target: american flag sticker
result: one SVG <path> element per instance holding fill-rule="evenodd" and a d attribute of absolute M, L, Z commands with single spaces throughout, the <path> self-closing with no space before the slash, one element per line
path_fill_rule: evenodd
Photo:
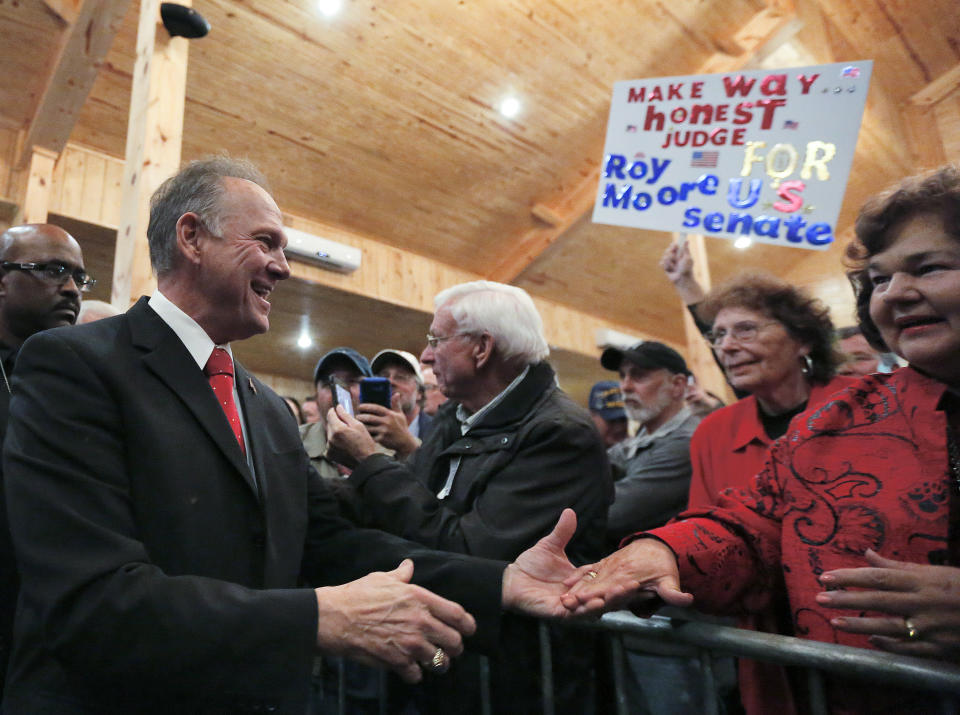
<path fill-rule="evenodd" d="M 841 77 L 847 77 L 857 79 L 860 75 L 860 69 L 855 66 L 847 66 L 842 69 L 841 73 Z"/>
<path fill-rule="evenodd" d="M 691 167 L 707 168 L 714 168 L 717 166 L 719 155 L 719 151 L 703 151 L 699 150 L 693 152 L 690 164 Z"/>

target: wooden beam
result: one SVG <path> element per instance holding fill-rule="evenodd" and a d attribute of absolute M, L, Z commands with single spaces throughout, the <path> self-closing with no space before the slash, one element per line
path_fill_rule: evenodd
<path fill-rule="evenodd" d="M 600 170 L 598 165 L 556 206 L 550 207 L 537 204 L 532 214 L 548 225 L 537 227 L 525 233 L 515 245 L 514 249 L 504 257 L 487 275 L 490 280 L 508 283 L 516 278 L 561 235 L 591 208 L 595 199 Z"/>
<path fill-rule="evenodd" d="M 744 68 L 769 42 L 781 43 L 789 39 L 791 31 L 790 23 L 795 17 L 795 8 L 791 0 L 774 0 L 757 13 L 728 40 L 728 44 L 740 51 L 736 55 L 725 52 L 716 53 L 700 66 L 697 74 L 722 73 Z M 788 34 L 780 34 L 783 30 Z"/>
<path fill-rule="evenodd" d="M 933 111 L 941 143 L 946 157 L 953 158 L 960 157 L 960 95 L 953 95 L 938 102 Z"/>
<path fill-rule="evenodd" d="M 518 239 L 510 252 L 503 256 L 487 275 L 488 279 L 503 282 L 512 282 L 562 235 L 591 210 L 594 204 L 600 175 L 600 167 L 598 163 L 560 200 L 535 204 L 531 214 L 548 225 L 533 227 Z M 794 8 L 792 0 L 773 0 L 736 33 L 730 45 L 741 53 L 733 56 L 720 52 L 707 60 L 696 73 L 729 72 L 744 67 L 766 42 L 776 37 L 793 19 Z"/>
<path fill-rule="evenodd" d="M 960 87 L 960 64 L 957 64 L 912 95 L 909 99 L 910 104 L 925 106 L 934 105 L 955 91 Z"/>
<path fill-rule="evenodd" d="M 58 3 L 47 0 L 46 4 L 67 23 L 57 58 L 27 129 L 22 151 L 17 163 L 22 167 L 31 159 L 33 147 L 40 146 L 59 154 L 65 146 L 80 112 L 92 88 L 104 57 L 109 50 L 132 0 L 62 0 Z"/>
<path fill-rule="evenodd" d="M 149 217 L 149 198 L 163 181 L 178 170 L 181 158 L 188 50 L 188 40 L 181 37 L 171 38 L 160 22 L 159 0 L 141 0 L 137 44 L 137 58 L 135 66 L 128 127 L 123 184 L 123 195 L 114 266 L 111 301 L 118 309 L 125 310 L 141 295 L 151 293 L 156 285 L 151 269 L 146 234 Z"/>
<path fill-rule="evenodd" d="M 75 23 L 79 15 L 81 5 L 83 4 L 83 0 L 43 0 L 44 4 L 67 24 L 71 24 Z"/>

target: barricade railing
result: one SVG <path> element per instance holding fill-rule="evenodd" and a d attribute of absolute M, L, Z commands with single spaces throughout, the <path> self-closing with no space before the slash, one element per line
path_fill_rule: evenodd
<path fill-rule="evenodd" d="M 580 623 L 577 627 L 596 629 L 610 635 L 613 649 L 622 648 L 622 636 L 631 636 L 631 649 L 641 648 L 644 639 L 661 646 L 665 643 L 690 647 L 689 654 L 700 656 L 706 678 L 712 678 L 711 656 L 724 655 L 747 658 L 806 669 L 810 713 L 827 713 L 823 673 L 828 671 L 832 677 L 848 678 L 919 691 L 931 691 L 939 697 L 942 713 L 956 713 L 960 699 L 960 666 L 926 659 L 753 631 L 694 620 L 661 617 L 639 618 L 627 612 L 605 614 L 600 621 Z M 628 704 L 623 702 L 623 676 L 614 668 L 614 676 L 618 713 L 629 713 Z M 716 688 L 706 687 L 708 712 L 717 712 Z"/>
<path fill-rule="evenodd" d="M 917 691 L 928 691 L 938 699 L 941 713 L 960 712 L 960 666 L 938 661 L 747 630 L 696 620 L 658 616 L 639 618 L 625 611 L 605 614 L 601 620 L 570 623 L 569 627 L 599 631 L 607 636 L 612 653 L 614 695 L 618 715 L 627 715 L 632 708 L 625 695 L 623 664 L 623 637 L 630 637 L 630 651 L 643 652 L 645 640 L 650 643 L 652 653 L 659 653 L 666 644 L 683 654 L 699 659 L 703 678 L 704 712 L 710 714 L 720 711 L 712 664 L 716 656 L 741 657 L 805 669 L 809 711 L 812 715 L 828 714 L 823 674 Z M 549 629 L 542 622 L 539 629 L 543 706 L 544 715 L 555 715 L 553 672 Z M 482 713 L 490 713 L 489 670 L 485 657 L 481 665 L 481 681 L 478 685 Z M 385 678 L 380 678 L 380 713 L 386 713 Z M 338 709 L 341 714 L 350 712 L 341 690 Z M 343 688 L 342 668 L 339 682 Z"/>

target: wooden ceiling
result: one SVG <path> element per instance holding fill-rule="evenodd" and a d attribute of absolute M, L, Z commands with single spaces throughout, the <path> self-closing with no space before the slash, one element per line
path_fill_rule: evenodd
<path fill-rule="evenodd" d="M 182 158 L 222 151 L 249 157 L 266 172 L 282 210 L 468 271 L 515 283 L 537 295 L 674 343 L 684 343 L 681 309 L 656 264 L 670 238 L 667 234 L 593 224 L 589 218 L 614 80 L 874 59 L 874 75 L 834 247 L 823 253 L 758 245 L 741 252 L 725 239 L 708 239 L 710 271 L 715 282 L 744 267 L 759 266 L 814 289 L 837 307 L 836 323 L 850 323 L 850 295 L 842 279 L 839 256 L 861 201 L 903 175 L 959 157 L 960 135 L 960 8 L 955 0 L 609 0 L 408 0 L 390 3 L 348 0 L 335 18 L 321 16 L 314 0 L 194 0 L 193 5 L 213 26 L 209 36 L 190 44 Z M 28 126 L 54 63 L 63 22 L 51 11 L 78 6 L 80 0 L 0 0 L 0 126 L 17 129 Z M 139 6 L 132 2 L 69 139 L 119 158 L 124 155 Z M 314 323 L 329 321 L 336 343 L 370 344 L 371 324 L 386 343 L 398 339 L 391 327 L 409 323 L 382 306 L 306 286 L 291 286 L 291 306 L 301 305 Z M 507 120 L 497 107 L 508 94 L 520 98 L 520 114 Z M 317 300 L 364 319 L 335 323 L 332 310 L 317 312 Z M 584 382 L 593 377 L 590 360 L 570 360 Z"/>

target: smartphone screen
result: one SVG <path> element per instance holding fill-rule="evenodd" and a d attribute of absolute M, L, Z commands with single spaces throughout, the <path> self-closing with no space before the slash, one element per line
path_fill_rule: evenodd
<path fill-rule="evenodd" d="M 354 415 L 354 410 L 352 396 L 348 387 L 340 380 L 333 378 L 328 383 L 332 396 L 332 401 L 334 406 L 341 404 L 350 416 Z"/>
<path fill-rule="evenodd" d="M 388 408 L 391 408 L 391 387 L 390 382 L 387 378 L 377 377 L 363 378 L 360 382 L 360 402 L 378 404 Z"/>

